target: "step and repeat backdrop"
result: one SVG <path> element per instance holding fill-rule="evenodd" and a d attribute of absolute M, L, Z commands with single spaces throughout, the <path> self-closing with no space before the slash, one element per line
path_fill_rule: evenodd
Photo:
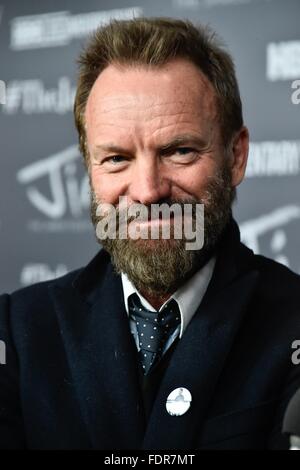
<path fill-rule="evenodd" d="M 90 223 L 88 181 L 78 149 L 72 114 L 76 80 L 76 59 L 88 36 L 98 25 L 107 23 L 110 18 L 129 18 L 133 16 L 170 16 L 189 19 L 211 25 L 225 41 L 234 57 L 244 106 L 244 116 L 251 135 L 251 146 L 246 180 L 239 188 L 234 213 L 240 225 L 243 241 L 255 251 L 277 260 L 300 274 L 300 0 L 139 0 L 135 1 L 71 0 L 46 0 L 39 2 L 32 0 L 0 0 L 0 288 L 0 292 L 10 292 L 18 288 L 59 276 L 73 269 L 86 264 L 99 249 Z"/>

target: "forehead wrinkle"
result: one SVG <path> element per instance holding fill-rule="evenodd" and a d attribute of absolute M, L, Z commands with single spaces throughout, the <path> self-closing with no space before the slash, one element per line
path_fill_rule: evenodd
<path fill-rule="evenodd" d="M 147 103 L 144 98 L 145 97 L 140 97 L 140 99 L 136 99 L 136 97 L 132 97 L 124 100 L 124 95 L 119 97 L 113 97 L 105 99 L 101 99 L 94 103 L 88 102 L 87 107 L 90 111 L 94 113 L 100 111 L 104 113 L 114 112 L 113 111 L 126 109 L 139 110 L 143 111 L 160 107 L 164 107 L 168 108 L 178 106 L 182 109 L 196 102 L 194 99 L 188 100 L 181 100 L 173 101 L 175 100 L 164 101 L 152 100 L 152 102 Z M 107 107 L 106 102 L 109 102 Z"/>
<path fill-rule="evenodd" d="M 103 111 L 100 108 L 95 109 L 97 125 L 107 125 L 111 124 L 107 120 L 107 116 L 108 116 L 115 111 L 122 110 L 126 110 L 119 115 L 117 114 L 113 119 L 112 123 L 115 125 L 124 121 L 134 121 L 138 119 L 139 122 L 149 122 L 158 120 L 161 122 L 172 118 L 171 126 L 177 120 L 182 123 L 186 121 L 192 120 L 196 117 L 201 123 L 201 118 L 203 111 L 206 108 L 200 106 L 195 109 L 191 109 L 184 105 L 181 109 L 168 110 L 164 109 L 157 109 L 155 114 L 145 112 L 148 109 L 144 106 L 142 106 L 138 109 L 128 109 L 126 105 Z M 214 121 L 216 115 L 216 111 L 210 113 L 210 120 Z M 186 117 L 190 117 L 190 119 L 186 119 Z"/>
<path fill-rule="evenodd" d="M 201 112 L 194 115 L 190 115 L 192 114 L 187 112 L 185 113 L 175 112 L 167 115 L 163 114 L 159 114 L 155 116 L 142 116 L 137 122 L 141 124 L 143 122 L 151 123 L 152 122 L 154 126 L 156 121 L 158 121 L 158 126 L 172 125 L 176 125 L 178 123 L 183 124 L 187 124 L 192 122 L 195 116 L 200 119 L 201 117 Z M 126 114 L 118 119 L 119 120 L 113 119 L 110 121 L 100 116 L 99 121 L 94 125 L 99 126 L 115 126 L 126 127 L 126 125 L 122 125 L 122 123 L 126 124 L 126 122 L 133 122 L 137 121 L 137 116 L 131 116 Z M 164 122 L 172 120 L 166 124 Z"/>
<path fill-rule="evenodd" d="M 152 118 L 151 128 L 144 128 L 142 122 L 135 119 L 114 120 L 110 122 L 104 121 L 98 121 L 94 128 L 94 131 L 98 136 L 103 135 L 109 135 L 110 129 L 117 130 L 118 128 L 120 132 L 118 136 L 114 131 L 113 139 L 125 139 L 128 141 L 135 142 L 135 145 L 142 147 L 149 145 L 153 139 L 160 145 L 160 141 L 172 140 L 178 134 L 193 132 L 199 135 L 207 134 L 207 137 L 210 142 L 213 136 L 218 129 L 211 122 L 207 120 L 200 126 L 201 120 L 199 115 L 199 127 L 193 118 L 187 119 L 190 113 L 183 113 L 179 119 L 177 113 L 172 114 L 173 119 L 171 121 L 164 119 L 165 115 Z M 139 146 L 137 143 L 139 140 Z"/>

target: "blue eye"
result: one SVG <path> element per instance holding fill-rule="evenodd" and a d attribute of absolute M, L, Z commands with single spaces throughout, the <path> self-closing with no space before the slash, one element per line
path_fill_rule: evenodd
<path fill-rule="evenodd" d="M 193 149 L 188 147 L 179 147 L 181 148 L 177 148 L 175 153 L 178 153 L 176 152 L 183 154 L 181 155 L 185 155 L 189 153 L 193 152 Z"/>
<path fill-rule="evenodd" d="M 115 155 L 111 156 L 107 159 L 113 163 L 119 163 L 124 161 L 124 157 L 120 155 Z"/>

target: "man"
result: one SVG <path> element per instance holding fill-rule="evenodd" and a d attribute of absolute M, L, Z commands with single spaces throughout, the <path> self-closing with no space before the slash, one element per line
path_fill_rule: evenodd
<path fill-rule="evenodd" d="M 300 370 L 291 360 L 293 340 L 300 338 L 299 277 L 281 265 L 253 253 L 240 242 L 238 227 L 230 215 L 236 188 L 244 177 L 248 151 L 248 130 L 243 124 L 241 103 L 232 60 L 210 32 L 187 21 L 153 18 L 112 22 L 95 33 L 80 59 L 80 72 L 75 105 L 75 117 L 80 139 L 80 146 L 90 178 L 92 219 L 103 248 L 88 266 L 56 280 L 33 286 L 1 297 L 0 332 L 7 349 L 7 360 L 0 370 L 0 447 L 112 449 L 211 449 L 288 448 L 287 438 L 281 434 L 283 414 L 290 398 L 300 385 Z M 125 224 L 125 236 L 120 236 L 123 217 L 135 205 L 149 209 L 159 204 L 193 209 L 186 218 L 147 215 L 143 219 L 132 215 Z M 199 232 L 197 207 L 204 205 L 204 240 L 200 247 L 187 249 L 188 233 L 176 238 L 174 226 L 190 221 Z M 107 230 L 114 208 L 116 217 L 115 233 Z M 164 225 L 170 228 L 170 237 L 162 237 Z M 158 227 L 159 238 L 149 236 Z"/>

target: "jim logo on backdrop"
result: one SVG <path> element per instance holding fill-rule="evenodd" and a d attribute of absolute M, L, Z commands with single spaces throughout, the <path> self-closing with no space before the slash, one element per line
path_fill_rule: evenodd
<path fill-rule="evenodd" d="M 269 242 L 268 250 L 270 250 L 269 256 L 278 262 L 294 269 L 295 271 L 300 272 L 300 265 L 291 266 L 290 260 L 286 252 L 288 248 L 288 239 L 287 230 L 290 224 L 297 223 L 300 219 L 300 206 L 297 204 L 290 204 L 276 208 L 268 213 L 262 214 L 253 219 L 240 223 L 241 237 L 243 242 L 256 253 L 259 254 L 265 251 L 265 247 L 262 248 L 262 240 L 266 237 L 268 238 Z M 300 260 L 292 259 L 295 264 Z"/>
<path fill-rule="evenodd" d="M 26 195 L 30 203 L 35 209 L 35 213 L 41 215 L 27 216 L 27 227 L 30 232 L 63 233 L 69 232 L 76 233 L 92 230 L 88 213 L 89 201 L 89 184 L 88 177 L 80 169 L 81 157 L 75 145 L 30 164 L 18 171 L 17 180 L 25 189 Z M 20 285 L 25 286 L 51 279 L 64 275 L 68 270 L 64 262 L 59 262 L 55 267 L 52 260 L 51 266 L 45 262 L 27 262 L 20 271 Z"/>
<path fill-rule="evenodd" d="M 46 217 L 46 220 L 33 220 L 29 221 L 29 228 L 34 231 L 79 231 L 90 227 L 87 210 L 89 206 L 89 186 L 88 175 L 79 175 L 79 169 L 80 155 L 76 145 L 69 147 L 62 151 L 43 159 L 30 164 L 18 171 L 17 176 L 18 182 L 25 186 L 26 195 L 32 205 L 42 214 Z"/>

